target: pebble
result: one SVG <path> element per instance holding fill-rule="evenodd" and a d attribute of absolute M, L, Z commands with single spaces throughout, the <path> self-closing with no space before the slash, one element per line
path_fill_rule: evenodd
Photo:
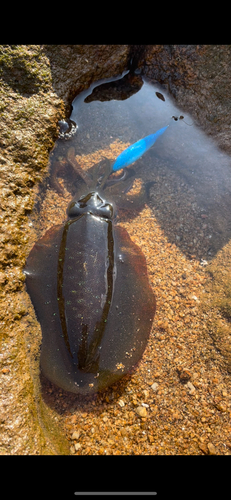
<path fill-rule="evenodd" d="M 81 447 L 82 445 L 80 443 L 76 443 L 75 446 L 75 450 L 78 451 Z"/>
<path fill-rule="evenodd" d="M 156 392 L 158 388 L 159 384 L 155 382 L 155 383 L 152 384 L 151 387 L 154 392 Z"/>
<path fill-rule="evenodd" d="M 208 454 L 208 450 L 206 445 L 203 443 L 199 443 L 198 445 L 201 450 L 206 454 Z"/>
<path fill-rule="evenodd" d="M 148 398 L 149 394 L 150 393 L 146 390 L 143 390 L 143 392 L 145 400 Z"/>
<path fill-rule="evenodd" d="M 6 374 L 10 372 L 9 368 L 3 368 L 2 371 L 3 374 Z"/>
<path fill-rule="evenodd" d="M 123 400 L 119 400 L 118 403 L 120 406 L 120 407 L 124 407 L 125 405 L 124 401 Z"/>
<path fill-rule="evenodd" d="M 226 412 L 226 406 L 225 408 L 224 404 L 220 403 L 219 402 L 216 406 L 218 410 L 222 412 Z"/>
<path fill-rule="evenodd" d="M 189 382 L 185 385 L 189 388 L 189 394 L 191 394 L 191 395 L 195 393 L 196 390 L 194 386 L 191 382 Z"/>
<path fill-rule="evenodd" d="M 78 430 L 76 431 L 74 431 L 71 437 L 72 440 L 78 440 L 80 435 L 80 431 Z"/>
<path fill-rule="evenodd" d="M 141 406 L 140 406 L 136 408 L 136 413 L 141 417 L 146 417 L 147 415 L 147 411 L 145 407 Z"/>
<path fill-rule="evenodd" d="M 215 446 L 211 443 L 208 443 L 207 448 L 208 446 L 209 454 L 211 455 L 215 455 L 217 453 L 216 450 Z"/>

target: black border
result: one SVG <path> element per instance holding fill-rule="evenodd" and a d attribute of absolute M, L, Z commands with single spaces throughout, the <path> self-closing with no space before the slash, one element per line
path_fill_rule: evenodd
<path fill-rule="evenodd" d="M 186 499 L 190 498 L 201 499 L 225 499 L 230 491 L 229 482 L 230 457 L 226 456 L 1 456 L 2 489 L 9 498 L 21 497 L 25 499 L 32 499 L 40 493 L 43 498 L 62 499 L 66 500 L 80 498 L 84 499 L 95 498 L 105 500 L 109 497 L 76 496 L 74 492 L 89 491 L 153 491 L 157 492 L 155 499 Z M 133 496 L 123 497 L 132 500 Z M 137 500 L 142 497 L 134 496 Z M 142 496 L 147 499 L 153 497 Z"/>

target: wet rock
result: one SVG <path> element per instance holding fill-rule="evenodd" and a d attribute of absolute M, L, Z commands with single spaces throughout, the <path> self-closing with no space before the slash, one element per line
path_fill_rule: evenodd
<path fill-rule="evenodd" d="M 140 406 L 136 408 L 136 413 L 137 413 L 139 417 L 146 417 L 147 415 L 147 411 L 145 407 L 141 406 Z"/>
<path fill-rule="evenodd" d="M 214 455 L 217 454 L 217 451 L 215 447 L 212 443 L 208 443 L 207 448 L 208 446 L 209 453 L 210 455 Z"/>
<path fill-rule="evenodd" d="M 118 403 L 120 407 L 124 407 L 125 405 L 124 401 L 123 400 L 119 400 Z"/>
<path fill-rule="evenodd" d="M 149 395 L 149 391 L 145 390 L 143 390 L 143 392 L 145 400 L 147 400 L 147 399 Z"/>
<path fill-rule="evenodd" d="M 204 454 L 208 454 L 208 450 L 207 445 L 203 443 L 199 443 L 198 445 L 201 450 L 201 452 L 202 450 Z"/>
<path fill-rule="evenodd" d="M 194 386 L 191 382 L 189 382 L 186 384 L 189 390 L 189 394 L 192 395 L 194 394 L 196 390 Z"/>
<path fill-rule="evenodd" d="M 53 86 L 54 90 L 58 96 L 62 98 L 65 104 L 67 117 L 70 113 L 71 103 L 74 97 L 85 88 L 86 88 L 94 81 L 120 74 L 123 70 L 127 68 L 130 57 L 130 46 L 126 45 L 49 45 L 44 47 L 44 51 L 50 62 L 51 71 Z"/>
<path fill-rule="evenodd" d="M 216 408 L 221 412 L 226 412 L 226 406 L 221 402 L 220 402 L 216 404 Z"/>
<path fill-rule="evenodd" d="M 179 103 L 182 109 L 188 111 L 209 135 L 211 134 L 217 141 L 219 145 L 227 151 L 231 152 L 231 135 L 229 119 L 231 110 L 230 87 L 229 83 L 231 76 L 231 56 L 229 46 L 219 45 L 150 45 L 146 47 L 145 60 L 145 74 L 154 81 L 158 82 L 165 86 Z"/>
<path fill-rule="evenodd" d="M 78 440 L 80 435 L 80 431 L 78 430 L 76 431 L 74 431 L 71 437 L 72 440 Z"/>
<path fill-rule="evenodd" d="M 4 406 L 7 414 L 1 430 L 2 436 L 1 452 L 9 454 L 33 454 L 68 453 L 68 444 L 58 426 L 59 417 L 47 405 L 46 401 L 51 395 L 45 381 L 43 387 L 46 397 L 41 399 L 41 391 L 39 361 L 39 347 L 41 343 L 41 330 L 24 287 L 25 276 L 22 271 L 28 254 L 33 243 L 33 225 L 29 224 L 28 215 L 32 210 L 38 182 L 47 175 L 49 154 L 59 133 L 58 121 L 65 118 L 65 108 L 70 108 L 71 98 L 94 80 L 116 75 L 126 69 L 130 59 L 130 47 L 126 45 L 116 46 L 105 45 L 97 46 L 12 46 L 1 46 L 0 54 L 1 74 L 1 128 L 0 143 L 1 147 L 0 220 L 0 270 L 2 307 L 0 309 L 0 320 L 2 328 L 1 354 L 10 359 L 14 377 L 4 374 L 4 381 L 1 388 L 0 410 Z M 0 369 L 5 369 L 3 364 Z"/>

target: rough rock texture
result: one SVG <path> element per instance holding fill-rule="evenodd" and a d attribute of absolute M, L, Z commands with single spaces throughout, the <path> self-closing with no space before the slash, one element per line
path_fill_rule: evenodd
<path fill-rule="evenodd" d="M 70 113 L 71 103 L 74 97 L 93 82 L 105 78 L 111 77 L 123 72 L 127 67 L 131 58 L 130 53 L 130 47 L 127 45 L 64 45 L 62 46 L 48 46 L 44 47 L 44 51 L 49 59 L 50 63 L 53 89 L 64 101 L 67 115 Z"/>
<path fill-rule="evenodd" d="M 76 93 L 93 80 L 117 74 L 126 67 L 129 51 L 129 46 L 42 47 L 38 46 L 0 46 L 1 84 L 1 134 L 0 138 L 1 150 L 1 211 L 0 218 L 1 230 L 0 263 L 1 302 L 0 311 L 1 343 L 1 435 L 0 452 L 8 454 L 65 453 L 67 449 L 64 440 L 56 428 L 56 416 L 45 407 L 40 395 L 39 384 L 39 347 L 41 340 L 41 333 L 28 297 L 25 291 L 23 269 L 30 245 L 30 230 L 28 216 L 33 207 L 34 193 L 33 188 L 47 171 L 48 157 L 58 133 L 58 120 L 64 117 L 64 105 L 60 97 L 64 98 L 67 105 L 71 92 Z M 30 344 L 30 335 L 37 338 L 37 348 L 33 349 Z M 31 334 L 26 334 L 28 327 Z"/>
<path fill-rule="evenodd" d="M 177 46 L 79 45 L 67 46 L 0 46 L 1 101 L 0 105 L 1 119 L 0 143 L 1 147 L 0 210 L 0 291 L 1 391 L 1 432 L 0 453 L 5 454 L 21 454 L 68 453 L 69 449 L 60 430 L 57 412 L 48 406 L 41 396 L 39 376 L 39 348 L 41 341 L 41 331 L 24 286 L 23 268 L 33 240 L 33 231 L 29 224 L 28 215 L 32 211 L 37 185 L 47 173 L 48 157 L 58 133 L 58 120 L 69 115 L 72 98 L 94 81 L 119 74 L 126 69 L 140 67 L 148 78 L 167 86 L 181 107 L 191 113 L 198 124 L 216 139 L 220 146 L 230 152 L 230 105 L 231 46 Z M 229 304 L 230 298 L 229 286 L 221 285 L 227 297 L 227 302 L 220 296 L 217 306 L 228 322 L 219 326 L 225 330 L 225 337 L 230 338 Z M 227 271 L 225 279 L 227 283 L 229 271 L 226 264 L 230 258 L 226 248 L 216 261 L 217 266 L 222 265 Z M 219 283 L 224 281 L 222 272 L 216 272 L 213 268 L 213 280 L 219 275 Z M 217 340 L 217 329 L 213 336 Z"/>
<path fill-rule="evenodd" d="M 180 107 L 190 113 L 198 124 L 202 126 L 203 130 L 209 135 L 211 134 L 216 141 L 218 145 L 228 152 L 231 152 L 231 134 L 230 123 L 231 101 L 231 45 L 225 45 L 148 45 L 146 49 L 145 57 L 144 74 L 152 80 L 160 83 L 167 87 L 178 103 Z"/>

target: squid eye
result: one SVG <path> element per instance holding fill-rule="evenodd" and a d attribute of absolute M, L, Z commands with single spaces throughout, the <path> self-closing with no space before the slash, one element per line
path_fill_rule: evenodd
<path fill-rule="evenodd" d="M 68 205 L 67 214 L 70 217 L 76 217 L 84 213 L 84 209 L 80 207 L 78 202 L 73 202 L 75 201 L 71 202 L 69 206 Z"/>

